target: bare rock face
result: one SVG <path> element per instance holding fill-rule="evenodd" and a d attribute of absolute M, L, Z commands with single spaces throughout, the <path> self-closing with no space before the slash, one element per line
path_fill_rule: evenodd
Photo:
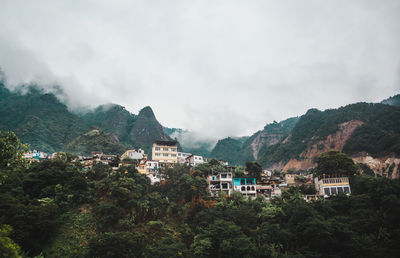
<path fill-rule="evenodd" d="M 263 131 L 261 131 L 255 138 L 252 142 L 251 145 L 253 152 L 254 159 L 257 160 L 260 149 L 265 145 L 270 146 L 276 144 L 280 142 L 284 136 L 284 134 L 268 134 L 267 132 Z"/>
<path fill-rule="evenodd" d="M 391 178 L 398 178 L 400 173 L 399 169 L 400 169 L 399 165 L 400 163 L 400 158 L 393 157 L 375 158 L 365 153 L 353 158 L 354 163 L 361 163 L 366 165 L 377 175 L 379 175 Z"/>
<path fill-rule="evenodd" d="M 307 149 L 300 154 L 300 159 L 292 159 L 287 162 L 282 171 L 287 171 L 292 169 L 299 170 L 306 170 L 312 168 L 316 166 L 315 162 L 315 158 L 319 156 L 323 153 L 330 150 L 336 150 L 341 151 L 343 148 L 346 142 L 350 137 L 354 130 L 363 124 L 363 122 L 358 120 L 350 120 L 339 125 L 339 130 L 334 134 L 328 135 L 325 139 L 318 142 L 310 145 Z"/>

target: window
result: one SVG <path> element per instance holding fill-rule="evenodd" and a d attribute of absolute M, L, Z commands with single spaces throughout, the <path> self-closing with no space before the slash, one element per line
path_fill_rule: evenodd
<path fill-rule="evenodd" d="M 163 154 L 164 157 L 168 157 L 168 154 L 166 153 Z"/>
<path fill-rule="evenodd" d="M 338 193 L 343 193 L 343 188 L 341 187 L 337 187 Z"/>
<path fill-rule="evenodd" d="M 349 193 L 350 191 L 349 187 L 344 187 L 344 193 Z"/>
<path fill-rule="evenodd" d="M 225 174 L 221 174 L 221 178 L 227 178 L 227 175 Z"/>
<path fill-rule="evenodd" d="M 171 154 L 172 157 L 176 157 L 176 154 Z"/>
<path fill-rule="evenodd" d="M 223 183 L 222 185 L 222 189 L 228 189 L 228 184 L 227 183 Z"/>
<path fill-rule="evenodd" d="M 179 158 L 181 155 L 181 153 L 178 153 Z"/>
<path fill-rule="evenodd" d="M 242 186 L 241 189 L 241 191 L 245 191 L 245 186 Z"/>
<path fill-rule="evenodd" d="M 324 194 L 330 196 L 330 189 L 328 188 L 324 188 Z"/>
<path fill-rule="evenodd" d="M 251 190 L 254 191 L 255 189 L 254 185 L 253 187 L 252 185 Z"/>
<path fill-rule="evenodd" d="M 176 152 L 178 150 L 175 148 L 171 148 L 172 153 L 173 152 Z"/>
<path fill-rule="evenodd" d="M 168 148 L 163 148 L 163 151 L 168 151 Z"/>
<path fill-rule="evenodd" d="M 158 151 L 160 150 L 160 147 L 155 147 L 155 150 Z"/>
<path fill-rule="evenodd" d="M 336 195 L 337 193 L 337 191 L 336 187 L 332 187 L 331 189 L 332 195 Z"/>
<path fill-rule="evenodd" d="M 160 153 L 155 153 L 155 156 L 160 156 Z"/>
<path fill-rule="evenodd" d="M 250 186 L 247 186 L 247 191 L 250 191 Z"/>
<path fill-rule="evenodd" d="M 246 184 L 244 179 L 241 179 L 241 185 L 245 185 Z"/>

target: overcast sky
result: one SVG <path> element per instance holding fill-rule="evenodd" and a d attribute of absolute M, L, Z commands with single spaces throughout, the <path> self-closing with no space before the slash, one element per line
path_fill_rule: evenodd
<path fill-rule="evenodd" d="M 327 109 L 361 101 L 376 102 L 400 92 L 400 0 L 355 1 L 345 0 L 288 1 L 180 0 L 139 1 L 27 0 L 1 0 L 0 13 L 0 66 L 6 75 L 10 86 L 33 81 L 49 86 L 59 84 L 67 94 L 70 106 L 95 105 L 111 102 L 124 106 L 134 114 L 147 105 L 152 107 L 159 121 L 165 126 L 201 131 L 216 137 L 249 135 L 262 128 L 267 123 L 303 114 L 310 108 Z"/>

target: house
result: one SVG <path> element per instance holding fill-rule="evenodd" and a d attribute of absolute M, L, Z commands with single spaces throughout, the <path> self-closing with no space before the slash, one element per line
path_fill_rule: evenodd
<path fill-rule="evenodd" d="M 178 162 L 177 153 L 177 141 L 155 141 L 152 148 L 152 159 L 159 162 L 160 163 L 173 164 Z"/>
<path fill-rule="evenodd" d="M 329 197 L 329 196 L 336 195 L 340 193 L 350 194 L 351 192 L 349 180 L 349 178 L 345 176 L 337 175 L 328 175 L 325 174 L 315 177 L 314 181 L 317 194 L 320 196 Z"/>
<path fill-rule="evenodd" d="M 233 181 L 234 186 L 234 190 L 240 192 L 245 196 L 254 199 L 257 197 L 257 191 L 256 178 L 234 178 Z"/>
<path fill-rule="evenodd" d="M 34 151 L 28 152 L 23 154 L 23 158 L 28 160 L 31 164 L 31 162 L 39 161 L 47 159 L 48 155 L 48 154 L 36 150 L 32 150 Z"/>
<path fill-rule="evenodd" d="M 144 152 L 144 150 L 140 149 L 137 150 L 137 152 L 134 148 L 133 150 L 128 150 L 124 152 L 121 156 L 121 160 L 126 159 L 133 159 L 140 160 L 146 158 L 147 158 L 147 156 Z"/>
<path fill-rule="evenodd" d="M 224 172 L 216 175 L 209 176 L 208 178 L 209 186 L 209 190 L 212 197 L 227 195 L 228 196 L 232 195 L 233 189 L 232 173 L 228 172 Z"/>
<path fill-rule="evenodd" d="M 178 152 L 177 155 L 178 163 L 182 164 L 186 163 L 186 158 L 192 155 L 191 153 Z"/>
<path fill-rule="evenodd" d="M 149 173 L 158 171 L 159 165 L 160 164 L 156 161 L 152 160 L 147 160 L 146 163 L 146 172 Z"/>
<path fill-rule="evenodd" d="M 194 167 L 200 164 L 203 164 L 204 162 L 204 160 L 202 156 L 200 156 L 192 154 L 191 156 L 190 154 L 190 156 L 186 158 L 186 163 L 190 164 L 189 165 Z"/>
<path fill-rule="evenodd" d="M 285 183 L 288 185 L 293 185 L 295 184 L 295 180 L 297 175 L 296 174 L 292 174 L 286 173 L 284 177 L 285 179 Z"/>

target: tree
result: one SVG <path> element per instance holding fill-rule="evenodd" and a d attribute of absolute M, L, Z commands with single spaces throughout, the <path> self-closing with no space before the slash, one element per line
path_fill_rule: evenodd
<path fill-rule="evenodd" d="M 20 257 L 22 257 L 18 254 L 20 253 L 20 248 L 12 239 L 8 237 L 12 231 L 12 227 L 8 225 L 4 224 L 0 224 L 0 251 L 1 257 L 9 258 Z"/>
<path fill-rule="evenodd" d="M 318 165 L 315 171 L 317 175 L 328 174 L 332 174 L 348 176 L 353 176 L 358 174 L 359 170 L 358 168 L 350 157 L 344 153 L 337 151 L 334 150 L 323 153 L 318 159 L 317 162 Z"/>
<path fill-rule="evenodd" d="M 23 145 L 13 131 L 7 131 L 5 132 L 0 132 L 0 170 L 26 165 L 22 159 L 22 154 L 28 150 L 28 146 L 24 144 Z"/>
<path fill-rule="evenodd" d="M 262 166 L 258 163 L 256 162 L 252 162 L 248 161 L 250 162 L 246 162 L 246 171 L 247 171 L 249 176 L 252 177 L 257 178 L 255 179 L 260 180 L 262 170 Z"/>

